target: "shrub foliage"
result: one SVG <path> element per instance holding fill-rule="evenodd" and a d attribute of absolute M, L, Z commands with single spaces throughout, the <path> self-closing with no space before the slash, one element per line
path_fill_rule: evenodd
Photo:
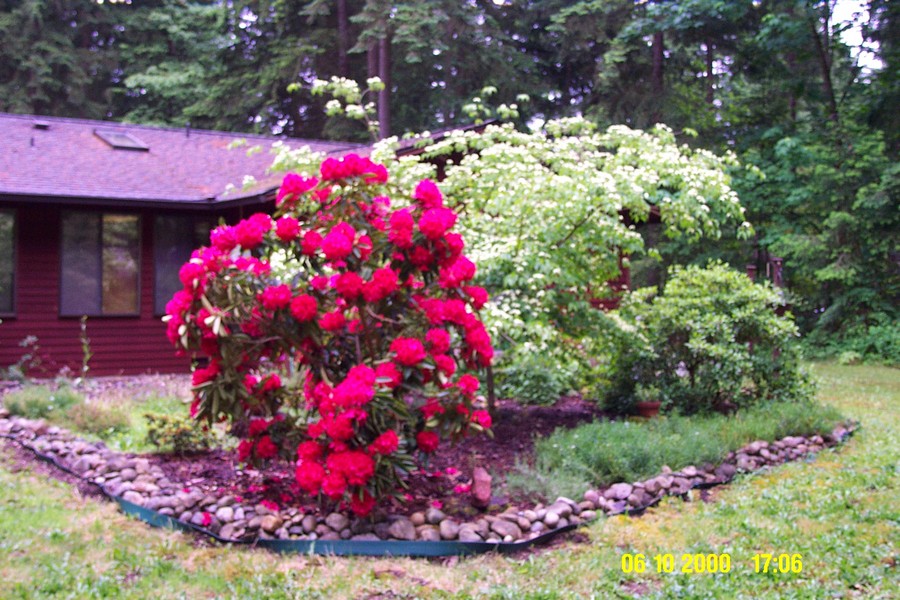
<path fill-rule="evenodd" d="M 631 295 L 619 311 L 625 326 L 613 389 L 609 397 L 610 407 L 622 411 L 628 411 L 636 393 L 651 386 L 657 389 L 666 409 L 676 409 L 684 414 L 733 410 L 761 401 L 807 399 L 812 392 L 807 377 L 801 370 L 796 341 L 797 329 L 790 317 L 782 314 L 785 304 L 783 297 L 768 284 L 755 284 L 742 274 L 720 263 L 714 263 L 705 268 L 694 266 L 673 269 L 663 293 L 657 296 L 655 288 L 646 288 Z"/>

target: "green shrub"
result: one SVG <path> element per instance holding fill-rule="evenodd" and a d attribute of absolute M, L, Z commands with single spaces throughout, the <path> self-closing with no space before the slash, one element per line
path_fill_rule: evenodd
<path fill-rule="evenodd" d="M 641 289 L 626 298 L 620 310 L 621 317 L 633 330 L 632 335 L 621 336 L 621 347 L 612 386 L 606 400 L 608 409 L 621 413 L 631 412 L 637 386 L 651 384 L 659 389 L 664 410 L 676 410 L 685 414 L 732 411 L 759 402 L 802 400 L 810 398 L 813 390 L 809 379 L 801 369 L 796 341 L 797 329 L 790 317 L 777 314 L 785 304 L 779 293 L 767 284 L 755 284 L 742 274 L 719 262 L 705 267 L 674 268 L 661 296 L 652 288 Z"/>
<path fill-rule="evenodd" d="M 66 412 L 70 428 L 78 431 L 95 434 L 101 437 L 107 437 L 114 434 L 126 432 L 132 425 L 128 414 L 122 407 L 97 403 L 78 403 L 69 408 Z"/>
<path fill-rule="evenodd" d="M 68 409 L 83 402 L 83 398 L 76 392 L 67 387 L 61 387 L 55 390 L 42 386 L 27 386 L 22 389 L 7 395 L 4 399 L 4 404 L 11 414 L 32 419 L 62 417 Z"/>
<path fill-rule="evenodd" d="M 212 433 L 207 429 L 202 428 L 199 423 L 187 416 L 159 413 L 145 413 L 145 417 L 147 421 L 147 442 L 161 450 L 169 450 L 181 455 L 201 452 L 207 450 L 216 442 Z"/>
<path fill-rule="evenodd" d="M 624 481 L 632 482 L 656 475 L 664 464 L 676 470 L 688 465 L 717 464 L 730 452 L 754 440 L 772 441 L 791 435 L 809 435 L 829 433 L 843 418 L 836 409 L 813 402 L 784 403 L 779 402 L 747 408 L 732 416 L 716 415 L 687 417 L 673 416 L 643 421 L 606 421 L 593 423 L 569 430 L 560 429 L 548 437 L 536 441 L 534 467 L 520 464 L 509 477 L 509 486 L 517 490 L 549 500 L 560 495 L 576 497 L 589 488 Z"/>

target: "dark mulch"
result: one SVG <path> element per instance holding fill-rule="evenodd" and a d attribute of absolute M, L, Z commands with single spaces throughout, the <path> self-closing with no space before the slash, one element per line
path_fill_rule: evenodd
<path fill-rule="evenodd" d="M 505 475 L 513 470 L 517 462 L 533 462 L 534 437 L 548 435 L 560 427 L 569 428 L 604 416 L 595 403 L 576 397 L 566 397 L 551 406 L 525 406 L 511 400 L 499 401 L 492 436 L 472 436 L 454 445 L 444 444 L 419 471 L 409 476 L 405 499 L 392 501 L 387 507 L 392 513 L 407 514 L 433 506 L 440 506 L 447 514 L 473 515 L 466 489 L 471 482 L 474 469 L 481 466 L 493 475 L 493 504 L 499 506 L 528 504 L 531 499 L 512 496 L 505 484 Z M 175 455 L 155 454 L 145 456 L 162 468 L 170 480 L 181 482 L 186 489 L 199 489 L 207 493 L 227 493 L 239 496 L 246 502 L 272 501 L 281 506 L 302 504 L 310 511 L 315 507 L 297 494 L 293 482 L 293 469 L 288 463 L 274 464 L 264 470 L 241 469 L 232 453 L 216 450 L 183 457 Z"/>

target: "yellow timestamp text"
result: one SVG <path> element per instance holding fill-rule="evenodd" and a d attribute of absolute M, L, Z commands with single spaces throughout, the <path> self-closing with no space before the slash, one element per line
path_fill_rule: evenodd
<path fill-rule="evenodd" d="M 662 553 L 649 556 L 641 553 L 626 553 L 621 556 L 621 569 L 623 573 L 641 574 L 646 572 L 700 574 L 726 574 L 731 572 L 733 568 L 732 556 L 727 553 L 686 553 L 678 555 L 670 553 Z M 785 553 L 756 553 L 749 562 L 749 566 L 755 573 L 772 574 L 802 573 L 802 555 Z"/>

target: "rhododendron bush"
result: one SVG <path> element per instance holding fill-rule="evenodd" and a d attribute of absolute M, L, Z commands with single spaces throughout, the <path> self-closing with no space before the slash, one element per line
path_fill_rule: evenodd
<path fill-rule="evenodd" d="M 211 232 L 210 246 L 197 250 L 179 273 L 183 287 L 168 304 L 168 336 L 181 351 L 207 356 L 208 365 L 194 370 L 192 415 L 209 423 L 230 419 L 232 430 L 242 438 L 238 450 L 241 461 L 259 461 L 281 456 L 296 460 L 297 487 L 314 496 L 348 503 L 357 514 L 366 515 L 380 498 L 399 489 L 403 473 L 413 467 L 415 453 L 434 453 L 442 439 L 452 439 L 491 428 L 490 416 L 474 404 L 480 381 L 467 371 L 490 365 L 493 355 L 491 340 L 477 313 L 488 299 L 485 290 L 472 284 L 477 266 L 464 255 L 464 240 L 455 230 L 459 216 L 444 205 L 442 193 L 431 180 L 422 180 L 404 196 L 390 188 L 385 167 L 353 154 L 342 159 L 326 158 L 317 178 L 287 174 L 278 193 L 276 215 L 255 214 L 232 226 L 222 225 Z M 285 265 L 272 269 L 275 256 Z"/>

